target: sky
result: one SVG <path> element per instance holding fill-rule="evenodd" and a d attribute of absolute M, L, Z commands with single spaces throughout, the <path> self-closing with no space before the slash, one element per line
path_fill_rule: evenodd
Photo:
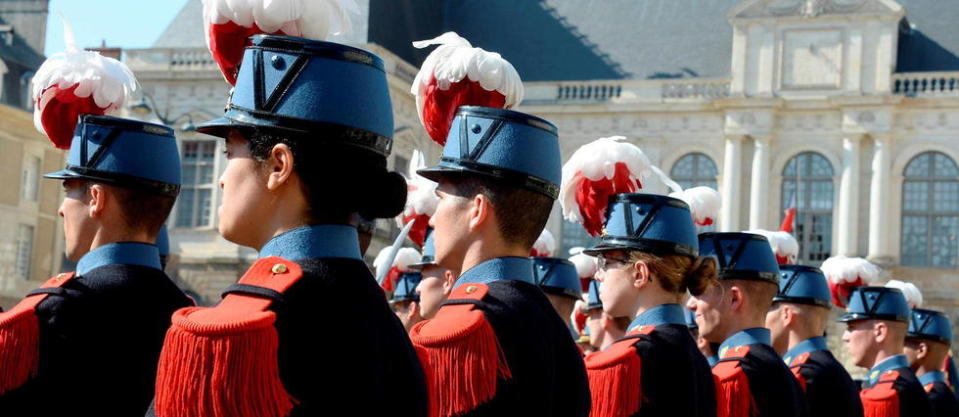
<path fill-rule="evenodd" d="M 187 1 L 200 1 L 198 0 L 51 0 L 49 6 L 49 17 L 46 36 L 45 53 L 47 55 L 65 50 L 61 14 L 65 16 L 72 27 L 78 44 L 80 48 L 100 46 L 102 40 L 106 40 L 107 46 L 129 48 L 145 48 L 151 46 Z"/>

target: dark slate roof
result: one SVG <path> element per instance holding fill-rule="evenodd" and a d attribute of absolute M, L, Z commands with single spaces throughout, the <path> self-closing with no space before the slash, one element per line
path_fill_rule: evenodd
<path fill-rule="evenodd" d="M 526 81 L 635 78 L 722 77 L 729 75 L 732 34 L 726 15 L 740 0 L 550 0 L 532 1 L 500 0 L 469 1 L 431 0 L 424 2 L 409 0 L 371 0 L 370 41 L 380 44 L 418 66 L 426 54 L 411 48 L 409 41 L 429 38 L 452 29 L 468 39 L 475 45 L 499 52 L 513 63 Z"/>
<path fill-rule="evenodd" d="M 897 72 L 946 71 L 959 71 L 959 30 L 956 29 L 959 18 L 959 0 L 898 0 L 906 9 L 906 18 L 901 27 L 898 48 Z"/>
<path fill-rule="evenodd" d="M 187 2 L 174 19 L 153 45 L 154 48 L 206 48 L 205 36 L 203 29 L 202 12 L 203 8 L 201 0 L 188 0 Z"/>

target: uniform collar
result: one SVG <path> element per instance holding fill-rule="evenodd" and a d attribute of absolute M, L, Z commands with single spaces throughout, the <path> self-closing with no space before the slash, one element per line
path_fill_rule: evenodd
<path fill-rule="evenodd" d="M 285 232 L 272 238 L 261 249 L 259 253 L 260 258 L 275 256 L 293 261 L 318 258 L 342 258 L 362 260 L 356 228 L 348 225 L 333 225 L 326 224 L 299 227 Z"/>
<path fill-rule="evenodd" d="M 76 269 L 77 275 L 84 275 L 95 269 L 103 266 L 116 264 L 142 266 L 161 270 L 159 250 L 157 246 L 151 244 L 138 242 L 116 242 L 99 247 L 85 254 L 77 263 Z"/>
<path fill-rule="evenodd" d="M 650 309 L 637 316 L 629 325 L 629 332 L 641 326 L 657 326 L 667 324 L 679 324 L 685 326 L 685 316 L 682 308 L 679 304 L 671 303 L 657 306 Z"/>
<path fill-rule="evenodd" d="M 868 375 L 868 381 L 870 386 L 875 384 L 885 372 L 897 369 L 908 368 L 909 366 L 907 358 L 903 355 L 899 354 L 887 358 L 872 367 Z"/>
<path fill-rule="evenodd" d="M 758 344 L 770 345 L 771 341 L 771 334 L 769 329 L 765 328 L 750 328 L 738 332 L 729 337 L 720 345 L 718 357 L 723 357 L 725 352 L 736 347 Z"/>
<path fill-rule="evenodd" d="M 715 355 L 711 356 L 707 356 L 706 359 L 708 363 L 710 366 L 711 367 L 715 366 L 719 361 L 719 357 Z"/>
<path fill-rule="evenodd" d="M 784 357 L 784 361 L 787 365 L 791 364 L 792 360 L 801 355 L 806 353 L 810 353 L 816 351 L 821 351 L 828 350 L 827 344 L 824 337 L 812 337 L 801 342 L 787 351 Z"/>
<path fill-rule="evenodd" d="M 934 383 L 948 383 L 944 372 L 940 371 L 932 371 L 924 374 L 918 377 L 919 381 L 923 386 Z"/>
<path fill-rule="evenodd" d="M 453 288 L 455 288 L 463 284 L 487 284 L 498 281 L 507 280 L 521 281 L 527 283 L 534 284 L 533 271 L 533 265 L 531 259 L 524 257 L 502 257 L 491 259 L 483 262 L 471 268 L 463 273 L 457 281 Z"/>

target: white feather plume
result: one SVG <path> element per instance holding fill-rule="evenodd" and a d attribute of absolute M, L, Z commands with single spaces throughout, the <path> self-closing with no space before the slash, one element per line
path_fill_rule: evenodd
<path fill-rule="evenodd" d="M 747 233 L 759 234 L 766 237 L 775 255 L 779 257 L 788 258 L 790 263 L 794 262 L 798 256 L 799 252 L 799 243 L 793 235 L 784 231 L 772 231 L 761 229 L 747 231 Z"/>
<path fill-rule="evenodd" d="M 421 49 L 434 45 L 439 45 L 425 60 L 413 82 L 410 92 L 416 96 L 416 106 L 421 122 L 423 122 L 422 107 L 422 95 L 434 76 L 440 90 L 447 90 L 453 84 L 467 78 L 471 81 L 479 83 L 482 88 L 488 91 L 497 91 L 505 97 L 505 108 L 512 108 L 522 101 L 524 94 L 524 87 L 518 73 L 513 66 L 498 53 L 487 51 L 471 45 L 469 41 L 454 32 L 447 32 L 433 39 L 413 42 L 415 48 Z"/>
<path fill-rule="evenodd" d="M 544 229 L 533 245 L 533 249 L 542 257 L 547 257 L 552 256 L 556 248 L 556 241 L 552 233 L 548 230 Z"/>
<path fill-rule="evenodd" d="M 404 216 L 409 216 L 414 214 L 432 216 L 435 212 L 439 200 L 435 193 L 437 183 L 420 176 L 416 171 L 426 167 L 425 155 L 418 150 L 414 150 L 407 177 L 408 195 L 406 205 L 404 212 Z"/>
<path fill-rule="evenodd" d="M 72 29 L 64 19 L 64 34 L 67 50 L 52 55 L 44 61 L 32 79 L 32 96 L 34 100 L 34 126 L 42 133 L 47 134 L 41 125 L 40 111 L 47 103 L 40 99 L 43 91 L 56 85 L 61 90 L 77 86 L 73 93 L 78 97 L 83 98 L 92 96 L 96 105 L 110 112 L 120 108 L 135 92 L 138 84 L 132 71 L 123 63 L 115 59 L 103 56 L 99 52 L 80 50 L 76 45 Z"/>
<path fill-rule="evenodd" d="M 580 252 L 573 254 L 568 260 L 573 263 L 577 271 L 579 277 L 584 278 L 588 277 L 592 278 L 598 270 L 598 262 L 596 257 L 590 256 L 582 252 L 582 248 L 579 248 Z"/>
<path fill-rule="evenodd" d="M 231 21 L 241 27 L 249 28 L 255 25 L 266 33 L 274 33 L 280 31 L 288 35 L 316 40 L 324 40 L 331 35 L 349 35 L 352 31 L 352 25 L 348 14 L 359 14 L 359 9 L 354 0 L 204 0 L 204 22 L 207 27 L 212 24 L 223 24 Z M 209 46 L 209 32 L 207 31 L 207 42 Z"/>
<path fill-rule="evenodd" d="M 884 286 L 891 288 L 897 288 L 902 292 L 906 299 L 909 306 L 913 309 L 922 307 L 923 301 L 923 296 L 920 290 L 915 284 L 898 280 L 891 280 Z"/>
<path fill-rule="evenodd" d="M 719 192 L 709 187 L 699 186 L 677 192 L 670 193 L 668 196 L 682 200 L 688 204 L 693 218 L 694 222 L 701 225 L 706 224 L 708 218 L 714 221 L 718 218 L 722 200 Z"/>
<path fill-rule="evenodd" d="M 850 283 L 854 282 L 860 277 L 866 285 L 876 281 L 881 273 L 881 268 L 862 258 L 858 257 L 848 257 L 839 255 L 826 259 L 822 264 L 820 268 L 828 279 L 837 284 Z"/>
<path fill-rule="evenodd" d="M 390 268 L 395 267 L 402 272 L 406 272 L 409 271 L 409 265 L 419 263 L 423 256 L 415 249 L 406 247 L 400 248 L 391 265 L 384 265 L 387 261 L 390 251 L 392 248 L 388 246 L 381 250 L 375 259 L 373 265 L 379 275 L 382 267 Z"/>
<path fill-rule="evenodd" d="M 630 143 L 625 142 L 626 138 L 622 136 L 612 136 L 599 139 L 579 147 L 562 167 L 562 182 L 559 198 L 564 216 L 567 220 L 579 223 L 583 221 L 578 202 L 576 200 L 576 188 L 582 179 L 597 181 L 604 178 L 612 179 L 615 173 L 615 164 L 624 162 L 633 177 L 644 183 L 646 177 L 650 174 L 652 166 L 649 159 L 640 148 Z"/>

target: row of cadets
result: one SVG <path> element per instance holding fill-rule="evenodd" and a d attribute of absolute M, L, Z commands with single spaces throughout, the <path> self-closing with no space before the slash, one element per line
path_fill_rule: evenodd
<path fill-rule="evenodd" d="M 766 316 L 779 289 L 780 270 L 768 240 L 762 234 L 726 232 L 721 233 L 704 233 L 699 236 L 700 255 L 716 257 L 719 265 L 718 285 L 714 285 L 701 295 L 693 295 L 687 305 L 695 313 L 700 335 L 708 341 L 720 344 L 718 353 L 719 361 L 712 369 L 717 379 L 718 415 L 733 417 L 759 416 L 766 417 L 809 416 L 808 405 L 798 382 L 771 344 L 771 333 L 764 325 Z"/>
<path fill-rule="evenodd" d="M 522 101 L 522 83 L 512 66 L 497 54 L 472 47 L 466 40 L 451 32 L 429 41 L 413 43 L 417 47 L 440 45 L 426 59 L 412 86 L 421 120 L 431 137 L 445 147 L 439 164 L 417 173 L 438 183 L 439 204 L 429 223 L 434 229 L 435 263 L 447 269 L 462 271 L 447 300 L 432 319 L 414 325 L 410 335 L 424 362 L 430 395 L 430 415 L 439 417 L 489 415 L 586 416 L 589 412 L 589 392 L 582 358 L 565 324 L 536 285 L 529 253 L 544 227 L 558 192 L 561 163 L 556 127 L 546 120 L 506 109 Z"/>
<path fill-rule="evenodd" d="M 819 268 L 795 264 L 799 251 L 799 244 L 785 227 L 778 231 L 757 230 L 753 232 L 766 236 L 779 264 L 780 276 L 778 293 L 773 299 L 773 306 L 766 315 L 765 323 L 771 332 L 772 346 L 791 370 L 803 391 L 812 416 L 860 417 L 864 415 L 858 393 L 859 387 L 841 364 L 828 349 L 825 336 L 832 304 L 832 297 L 826 277 Z"/>
<path fill-rule="evenodd" d="M 0 416 L 59 416 L 68 415 L 143 416 L 153 396 L 153 385 L 164 332 L 169 326 L 172 312 L 193 303 L 162 270 L 161 253 L 156 245 L 160 230 L 173 206 L 181 185 L 180 160 L 172 128 L 105 115 L 120 108 L 138 86 L 132 72 L 119 61 L 76 48 L 70 28 L 65 24 L 67 52 L 55 54 L 45 61 L 33 79 L 34 115 L 37 129 L 46 135 L 57 148 L 69 149 L 65 169 L 44 176 L 62 181 L 65 197 L 58 211 L 63 220 L 66 257 L 76 263 L 76 271 L 57 275 L 29 294 L 10 311 L 0 314 Z"/>
<path fill-rule="evenodd" d="M 355 221 L 358 216 L 368 219 L 391 218 L 402 213 L 408 189 L 402 175 L 386 170 L 395 126 L 383 60 L 367 51 L 322 40 L 332 31 L 347 27 L 351 1 L 331 0 L 303 1 L 286 0 L 204 1 L 204 22 L 211 52 L 233 88 L 223 117 L 200 125 L 197 131 L 225 139 L 227 165 L 219 181 L 222 193 L 218 230 L 226 240 L 259 250 L 259 257 L 236 284 L 229 287 L 215 307 L 182 309 L 175 313 L 159 362 L 155 408 L 158 417 L 290 417 L 325 415 L 428 415 L 426 385 L 417 354 L 362 257 Z M 315 337 L 319 322 L 323 330 L 347 337 L 348 346 L 335 346 Z M 347 314 L 350 320 L 328 320 Z"/>
<path fill-rule="evenodd" d="M 536 283 L 544 293 L 557 313 L 564 321 L 570 329 L 571 337 L 577 339 L 578 335 L 573 322 L 574 309 L 577 301 L 581 300 L 582 294 L 582 286 L 576 267 L 570 260 L 551 256 L 555 249 L 555 239 L 548 230 L 543 230 L 541 235 L 534 244 L 530 254 L 533 261 L 534 273 L 534 279 Z"/>
<path fill-rule="evenodd" d="M 701 294 L 712 285 L 716 270 L 716 260 L 699 256 L 695 218 L 701 225 L 711 222 L 719 208 L 718 193 L 704 187 L 688 190 L 676 189 L 676 198 L 663 195 L 635 193 L 644 185 L 646 176 L 656 172 L 669 186 L 679 187 L 651 164 L 641 150 L 618 136 L 596 140 L 579 148 L 564 165 L 561 198 L 564 215 L 568 220 L 580 222 L 591 235 L 600 237 L 600 243 L 583 252 L 598 257 L 598 271 L 595 277 L 600 284 L 599 296 L 606 313 L 613 317 L 627 317 L 631 320 L 626 334 L 604 349 L 585 357 L 592 396 L 592 416 L 710 416 L 716 415 L 716 391 L 708 362 L 698 349 L 686 326 L 682 301 L 686 293 Z"/>

